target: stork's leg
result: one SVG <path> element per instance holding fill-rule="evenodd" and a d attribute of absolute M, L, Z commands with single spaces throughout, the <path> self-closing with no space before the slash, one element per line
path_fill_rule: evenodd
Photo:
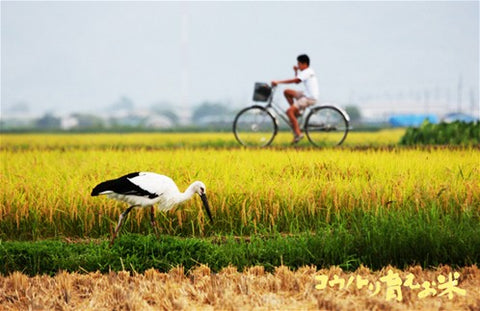
<path fill-rule="evenodd" d="M 116 227 L 115 231 L 112 237 L 110 244 L 111 247 L 119 231 L 124 219 L 126 218 L 128 214 L 136 205 L 132 205 L 126 210 L 122 213 L 120 214 L 118 223 Z"/>
<path fill-rule="evenodd" d="M 156 235 L 158 235 L 156 223 L 155 218 L 154 210 L 154 206 L 152 204 L 150 212 L 151 218 L 151 224 L 153 228 Z"/>

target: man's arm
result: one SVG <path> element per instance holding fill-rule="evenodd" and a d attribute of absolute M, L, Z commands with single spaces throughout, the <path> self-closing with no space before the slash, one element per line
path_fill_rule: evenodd
<path fill-rule="evenodd" d="M 298 78 L 293 78 L 295 79 L 281 80 L 276 80 L 271 82 L 272 86 L 275 86 L 279 84 L 286 84 L 297 83 L 297 84 L 301 82 L 302 81 Z"/>
<path fill-rule="evenodd" d="M 281 80 L 275 80 L 271 82 L 272 86 L 275 86 L 279 84 L 286 84 L 297 83 L 297 84 L 301 82 L 302 81 L 298 78 L 294 78 L 295 79 Z M 297 76 L 297 73 L 299 68 L 296 66 L 293 67 L 295 73 L 295 77 Z"/>

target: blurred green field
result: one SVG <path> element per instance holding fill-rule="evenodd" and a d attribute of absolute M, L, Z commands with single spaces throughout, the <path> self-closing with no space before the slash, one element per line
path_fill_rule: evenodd
<path fill-rule="evenodd" d="M 92 134 L 73 134 L 69 133 L 61 134 L 0 134 L 1 140 L 0 149 L 5 150 L 58 149 L 66 150 L 75 149 L 158 149 L 185 148 L 242 148 L 235 139 L 232 133 L 227 132 L 219 133 L 126 133 L 116 134 L 112 133 Z M 342 147 L 380 147 L 396 145 L 405 132 L 404 128 L 366 132 L 350 132 Z M 282 147 L 289 147 L 293 135 L 289 132 L 280 132 L 272 144 L 271 148 Z M 306 138 L 294 148 L 313 148 Z"/>

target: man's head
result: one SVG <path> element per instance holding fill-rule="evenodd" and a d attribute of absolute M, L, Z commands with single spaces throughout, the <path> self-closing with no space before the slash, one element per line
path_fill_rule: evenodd
<path fill-rule="evenodd" d="M 310 60 L 308 56 L 309 55 L 303 54 L 302 54 L 298 56 L 297 59 L 298 62 L 303 63 L 307 65 L 311 64 L 310 63 Z"/>
<path fill-rule="evenodd" d="M 299 69 L 302 70 L 308 67 L 309 67 L 310 61 L 309 57 L 305 54 L 302 54 L 298 56 L 297 59 Z"/>

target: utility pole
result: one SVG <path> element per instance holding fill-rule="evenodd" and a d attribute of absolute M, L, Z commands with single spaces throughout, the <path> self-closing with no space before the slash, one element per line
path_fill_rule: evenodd
<path fill-rule="evenodd" d="M 480 110 L 480 104 L 477 97 L 476 99 L 475 89 L 472 87 L 470 89 L 470 102 L 471 106 L 470 108 L 472 116 L 480 117 L 479 116 L 479 115 L 475 115 L 476 113 L 476 108 L 479 108 Z M 480 114 L 480 112 L 478 113 Z"/>
<path fill-rule="evenodd" d="M 188 52 L 189 44 L 189 16 L 187 7 L 183 7 L 182 13 L 181 36 L 180 48 L 181 48 L 181 87 L 181 97 L 180 108 L 182 112 L 189 111 L 191 109 L 189 101 L 189 50 Z M 189 115 L 182 113 L 183 121 L 188 121 Z"/>
<path fill-rule="evenodd" d="M 462 107 L 461 109 L 462 99 L 462 75 L 460 75 L 459 78 L 457 89 L 457 112 L 459 112 L 460 114 Z"/>
<path fill-rule="evenodd" d="M 430 93 L 428 89 L 425 89 L 424 93 L 424 97 L 425 113 L 428 114 L 430 113 Z"/>

